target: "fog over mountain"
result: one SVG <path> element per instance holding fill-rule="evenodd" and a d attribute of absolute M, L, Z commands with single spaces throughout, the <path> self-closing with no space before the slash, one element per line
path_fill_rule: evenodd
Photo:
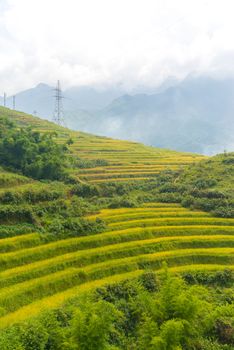
<path fill-rule="evenodd" d="M 89 0 L 49 0 L 0 0 L 0 94 L 7 93 L 9 97 L 6 104 L 11 108 L 13 104 L 12 95 L 16 93 L 16 109 L 52 120 L 54 104 L 53 98 L 55 81 L 60 78 L 63 90 L 66 125 L 71 128 L 122 139 L 137 140 L 149 145 L 210 154 L 234 149 L 233 133 L 234 43 L 233 39 L 234 25 L 233 16 L 234 4 L 232 0 L 196 0 L 191 1 L 181 0 L 116 1 L 102 0 L 97 1 Z M 42 83 L 33 88 L 38 82 Z"/>
<path fill-rule="evenodd" d="M 207 78 L 197 78 L 195 79 L 188 79 L 176 86 L 172 87 L 161 93 L 149 95 L 144 94 L 140 94 L 133 96 L 126 95 L 116 100 L 104 110 L 100 114 L 101 120 L 98 125 L 94 125 L 91 131 L 98 130 L 98 132 L 111 136 L 137 140 L 152 145 L 186 151 L 200 152 L 210 154 L 223 151 L 224 149 L 233 150 L 234 146 L 234 80 L 225 80 L 217 81 Z"/>
<path fill-rule="evenodd" d="M 170 79 L 161 86 L 143 93 L 145 87 L 137 88 L 129 94 L 120 86 L 100 90 L 92 87 L 75 87 L 65 90 L 63 102 L 67 126 L 75 129 L 113 137 L 121 139 L 126 139 L 139 141 L 149 145 L 166 148 L 210 154 L 221 152 L 225 150 L 232 151 L 234 147 L 234 79 L 225 79 L 219 80 L 206 77 L 189 77 L 181 82 Z M 40 84 L 34 88 L 22 92 L 16 95 L 16 109 L 31 113 L 36 110 L 38 116 L 51 120 L 53 112 L 53 87 L 44 84 Z M 8 106 L 12 106 L 12 96 L 7 99 Z"/>

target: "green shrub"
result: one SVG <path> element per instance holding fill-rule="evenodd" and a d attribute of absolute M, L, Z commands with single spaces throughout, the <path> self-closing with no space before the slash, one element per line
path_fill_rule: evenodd
<path fill-rule="evenodd" d="M 31 207 L 26 205 L 22 206 L 14 205 L 6 205 L 4 206 L 0 206 L 0 222 L 4 223 L 5 222 L 24 222 L 35 223 L 36 219 L 35 215 Z"/>
<path fill-rule="evenodd" d="M 140 277 L 140 281 L 145 289 L 150 292 L 154 292 L 158 290 L 159 286 L 159 283 L 154 272 L 148 271 L 149 272 L 144 272 Z"/>
<path fill-rule="evenodd" d="M 93 168 L 103 166 L 108 166 L 109 164 L 109 162 L 103 159 L 88 160 L 86 159 L 78 159 L 75 163 L 75 167 L 82 168 Z"/>
<path fill-rule="evenodd" d="M 71 190 L 71 194 L 73 195 L 77 195 L 83 197 L 90 197 L 97 196 L 100 194 L 100 190 L 99 190 L 98 186 L 93 185 L 89 184 L 82 183 L 75 185 Z"/>
<path fill-rule="evenodd" d="M 133 208 L 138 206 L 138 203 L 136 199 L 129 198 L 125 197 L 115 197 L 111 202 L 108 207 L 112 209 L 124 207 L 127 208 Z"/>
<path fill-rule="evenodd" d="M 4 192 L 0 195 L 0 202 L 3 204 L 18 204 L 24 202 L 34 204 L 38 202 L 50 201 L 55 200 L 61 197 L 62 193 L 60 191 L 52 190 L 54 189 L 49 190 L 45 189 L 45 188 L 39 191 L 36 191 L 32 188 L 31 190 L 27 190 L 23 192 L 18 192 L 9 190 Z"/>
<path fill-rule="evenodd" d="M 229 218 L 234 218 L 234 208 L 229 206 L 221 206 L 217 208 L 212 211 L 213 214 L 218 217 Z"/>
<path fill-rule="evenodd" d="M 27 176 L 37 179 L 46 179 L 59 180 L 65 178 L 65 169 L 67 165 L 66 157 L 67 147 L 66 145 L 59 145 L 54 140 L 57 134 L 41 134 L 28 128 L 18 130 L 13 124 L 1 117 L 0 118 L 0 124 L 4 129 L 4 134 L 1 134 L 0 141 L 0 162 L 5 166 L 20 172 Z"/>
<path fill-rule="evenodd" d="M 102 220 L 98 218 L 94 221 L 91 221 L 86 219 L 80 218 L 81 219 L 73 218 L 69 218 L 66 220 L 62 220 L 56 219 L 51 222 L 47 227 L 48 232 L 54 235 L 67 238 L 70 237 L 76 237 L 89 235 L 94 234 L 96 234 L 104 231 L 106 227 L 106 224 Z"/>
<path fill-rule="evenodd" d="M 234 275 L 232 271 L 228 269 L 223 270 L 225 271 L 209 272 L 211 273 L 201 272 L 185 273 L 184 272 L 183 277 L 187 283 L 192 284 L 197 284 L 195 283 L 206 285 L 217 285 L 222 287 L 226 287 L 231 286 L 234 282 Z"/>

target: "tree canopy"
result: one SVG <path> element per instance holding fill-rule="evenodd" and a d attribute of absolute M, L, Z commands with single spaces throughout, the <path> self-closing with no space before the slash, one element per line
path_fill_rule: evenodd
<path fill-rule="evenodd" d="M 4 118 L 0 117 L 0 161 L 1 165 L 20 172 L 25 175 L 37 179 L 41 179 L 60 180 L 64 177 L 67 164 L 67 156 L 66 158 L 67 149 L 67 145 L 60 145 L 55 141 L 56 137 L 56 133 L 49 133 L 41 134 L 37 131 L 33 131 L 30 127 L 22 129 L 18 129 L 12 122 Z"/>

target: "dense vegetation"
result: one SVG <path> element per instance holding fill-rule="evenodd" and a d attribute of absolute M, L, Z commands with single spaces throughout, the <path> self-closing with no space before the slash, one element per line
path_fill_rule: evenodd
<path fill-rule="evenodd" d="M 29 127 L 22 129 L 22 128 L 18 130 L 16 126 L 11 122 L 8 119 L 0 117 L 0 164 L 14 170 L 22 172 L 25 175 L 37 179 L 47 179 L 56 180 L 63 179 L 65 175 L 66 159 L 66 154 L 67 148 L 65 145 L 59 146 L 54 140 L 55 134 L 41 134 L 38 132 L 34 131 Z"/>
<path fill-rule="evenodd" d="M 213 283 L 209 290 L 200 284 L 189 285 L 182 278 L 172 276 L 165 270 L 160 278 L 150 271 L 145 273 L 137 280 L 129 280 L 116 284 L 108 285 L 98 289 L 87 297 L 72 302 L 65 307 L 51 311 L 45 312 L 37 319 L 13 326 L 4 331 L 0 331 L 0 346 L 1 350 L 92 350 L 116 349 L 129 350 L 192 350 L 232 350 L 234 345 L 234 310 L 233 306 L 234 294 L 230 287 L 233 282 L 233 276 L 228 271 L 214 273 Z M 217 288 L 216 281 L 220 281 L 221 277 L 226 286 L 226 290 L 221 293 Z M 209 275 L 203 275 L 203 281 L 209 279 Z"/>
<path fill-rule="evenodd" d="M 206 160 L 199 156 L 155 149 L 134 143 L 109 139 L 70 131 L 41 120 L 14 111 L 7 120 L 7 110 L 3 110 L 4 117 L 0 118 L 0 339 L 0 349 L 7 350 L 123 349 L 188 350 L 229 350 L 233 348 L 233 251 L 234 247 L 233 196 L 233 154 L 224 154 Z M 161 271 L 165 260 L 170 272 Z M 147 272 L 152 269 L 158 274 Z M 183 276 L 175 278 L 174 274 Z"/>
<path fill-rule="evenodd" d="M 201 162 L 181 171 L 162 173 L 158 178 L 156 182 L 157 190 L 153 193 L 156 193 L 159 200 L 166 202 L 180 202 L 183 206 L 212 212 L 216 216 L 234 218 L 234 153 L 225 153 Z"/>

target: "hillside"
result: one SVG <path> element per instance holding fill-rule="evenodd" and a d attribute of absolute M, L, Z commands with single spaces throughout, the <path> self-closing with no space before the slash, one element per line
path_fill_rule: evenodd
<path fill-rule="evenodd" d="M 124 293 L 124 298 L 137 287 L 130 286 L 125 294 L 123 283 L 138 283 L 139 278 L 146 278 L 146 284 L 151 289 L 156 274 L 162 284 L 166 261 L 168 270 L 174 275 L 179 275 L 190 281 L 201 281 L 213 288 L 213 282 L 218 282 L 219 293 L 215 288 L 209 302 L 214 299 L 214 308 L 228 300 L 233 300 L 234 240 L 234 219 L 232 215 L 228 217 L 215 217 L 208 207 L 206 212 L 190 201 L 189 208 L 184 208 L 184 199 L 197 193 L 190 188 L 207 193 L 224 193 L 224 200 L 233 209 L 233 154 L 227 154 L 208 159 L 199 155 L 159 149 L 128 141 L 121 141 L 69 130 L 32 116 L 2 108 L 0 114 L 16 122 L 16 128 L 29 126 L 43 134 L 56 131 L 53 141 L 67 145 L 69 162 L 66 177 L 55 182 L 45 178 L 41 181 L 22 175 L 12 169 L 0 168 L 0 342 L 3 350 L 22 349 L 58 350 L 65 341 L 60 339 L 58 345 L 47 345 L 56 340 L 50 335 L 44 347 L 32 347 L 32 340 L 41 345 L 42 318 L 49 321 L 47 328 L 54 327 L 54 318 L 49 314 L 43 317 L 45 311 L 53 310 L 60 315 L 56 320 L 72 327 L 70 321 L 76 312 L 71 309 L 85 305 L 85 297 L 98 293 L 104 298 L 105 288 L 110 291 L 106 298 L 113 300 L 115 287 L 117 295 Z M 148 298 L 143 292 L 136 301 L 137 305 Z M 131 310 L 129 322 L 133 322 L 136 310 Z M 12 343 L 12 332 L 16 332 L 13 338 L 18 341 L 17 346 Z M 118 349 L 131 349 L 122 342 Z M 126 304 L 126 309 L 134 304 L 132 299 Z M 26 339 L 29 346 L 19 347 Z M 97 306 L 95 297 L 92 312 Z M 214 202 L 214 209 L 221 209 Z M 198 286 L 199 293 L 206 293 Z M 165 322 L 173 316 L 165 316 Z M 104 305 L 99 314 L 105 311 Z M 125 327 L 121 326 L 126 337 Z M 191 293 L 197 290 L 191 287 Z M 141 322 L 144 318 L 134 321 Z M 118 339 L 117 333 L 113 339 Z M 229 336 L 227 344 L 231 343 Z"/>
<path fill-rule="evenodd" d="M 214 215 L 224 217 L 234 217 L 234 153 L 224 153 L 192 165 L 179 171 L 169 174 L 164 173 L 163 175 L 158 177 L 157 182 L 153 191 L 157 198 L 163 201 L 168 201 L 181 203 L 186 207 L 200 209 L 213 212 Z"/>
<path fill-rule="evenodd" d="M 201 156 L 190 153 L 182 153 L 169 150 L 164 150 L 145 146 L 139 143 L 124 141 L 120 141 L 104 137 L 96 136 L 80 132 L 73 131 L 56 126 L 52 123 L 22 113 L 18 113 L 8 109 L 0 108 L 0 113 L 8 118 L 17 122 L 19 126 L 23 127 L 30 125 L 36 130 L 43 132 L 52 132 L 57 131 L 59 135 L 58 141 L 61 143 L 71 138 L 74 142 L 69 147 L 71 153 L 78 162 L 79 159 L 79 165 L 72 170 L 74 177 L 86 180 L 92 182 L 113 181 L 125 181 L 133 179 L 140 180 L 153 177 L 159 172 L 164 169 L 174 169 L 204 158 Z M 82 165 L 82 161 L 85 163 Z"/>

